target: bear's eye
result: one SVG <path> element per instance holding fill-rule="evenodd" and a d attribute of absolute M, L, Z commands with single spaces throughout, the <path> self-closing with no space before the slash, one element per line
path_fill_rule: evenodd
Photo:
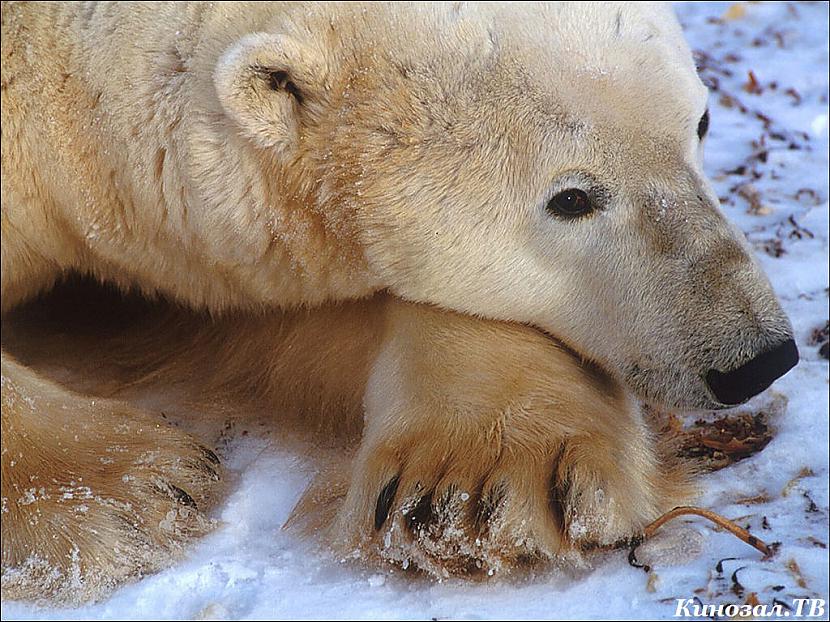
<path fill-rule="evenodd" d="M 697 129 L 697 135 L 701 141 L 706 135 L 708 131 L 710 118 L 708 108 L 702 116 L 699 122 Z"/>
<path fill-rule="evenodd" d="M 583 190 L 572 188 L 563 191 L 555 195 L 549 202 L 546 209 L 551 213 L 557 216 L 567 218 L 575 218 L 589 213 L 592 209 L 592 204 L 587 194 Z"/>

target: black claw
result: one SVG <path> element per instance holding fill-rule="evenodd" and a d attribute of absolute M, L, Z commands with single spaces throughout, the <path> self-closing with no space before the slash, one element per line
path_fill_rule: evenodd
<path fill-rule="evenodd" d="M 399 477 L 395 476 L 383 488 L 378 497 L 376 505 L 374 521 L 375 530 L 380 530 L 388 517 L 399 483 Z"/>
<path fill-rule="evenodd" d="M 428 524 L 433 519 L 433 498 L 431 493 L 420 498 L 416 505 L 407 515 L 407 525 L 410 530 L 415 530 Z"/>
<path fill-rule="evenodd" d="M 197 505 L 191 496 L 186 492 L 180 488 L 171 484 L 168 484 L 171 494 L 176 501 L 182 504 L 192 508 L 197 509 Z"/>
<path fill-rule="evenodd" d="M 215 467 L 220 466 L 220 461 L 216 454 L 210 449 L 201 445 L 196 446 L 202 455 L 203 460 L 199 460 L 195 462 L 196 467 L 208 475 L 215 481 L 221 480 L 219 472 Z"/>
<path fill-rule="evenodd" d="M 202 450 L 206 458 L 215 465 L 219 465 L 220 461 L 216 454 L 211 450 L 205 447 L 201 447 Z"/>
<path fill-rule="evenodd" d="M 569 473 L 560 473 L 560 465 L 564 446 L 561 446 L 555 459 L 549 487 L 549 506 L 556 522 L 561 530 L 565 531 L 566 513 L 568 500 L 571 490 L 571 478 Z"/>

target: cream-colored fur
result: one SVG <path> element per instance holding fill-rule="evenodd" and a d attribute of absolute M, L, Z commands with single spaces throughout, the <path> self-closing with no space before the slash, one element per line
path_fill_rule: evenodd
<path fill-rule="evenodd" d="M 131 353 L 144 381 L 175 378 L 234 404 L 254 398 L 301 429 L 362 437 L 347 480 L 316 485 L 300 506 L 320 513 L 319 527 L 340 550 L 364 549 L 436 572 L 499 568 L 629 536 L 684 494 L 683 478 L 658 452 L 635 398 L 681 407 L 719 406 L 701 378 L 709 369 L 732 370 L 792 331 L 740 234 L 727 224 L 701 171 L 702 148 L 696 129 L 707 99 L 670 8 L 642 3 L 481 4 L 252 3 L 2 3 L 2 307 L 7 314 L 73 271 L 227 319 L 186 316 L 194 326 L 134 344 Z M 192 534 L 199 533 L 219 475 L 199 441 L 125 404 L 80 396 L 3 352 L 3 593 L 21 599 L 47 592 L 69 600 L 93 596 L 126 576 L 157 567 Z M 552 196 L 568 188 L 586 189 L 597 210 L 577 220 L 558 219 L 545 208 Z M 85 514 L 59 495 L 72 482 L 87 482 L 94 503 Z M 169 349 L 169 340 L 189 337 L 210 360 Z M 117 467 L 101 461 L 108 448 L 124 446 Z"/>
<path fill-rule="evenodd" d="M 93 462 L 121 445 L 123 434 L 137 435 L 130 409 L 112 400 L 152 407 L 216 447 L 227 427 L 253 429 L 258 421 L 276 425 L 284 437 L 304 437 L 321 457 L 319 475 L 295 511 L 291 522 L 349 559 L 354 555 L 408 563 L 439 576 L 451 571 L 472 577 L 574 555 L 580 548 L 624 539 L 653 517 L 689 496 L 688 470 L 667 452 L 670 448 L 647 427 L 639 407 L 612 378 L 537 331 L 523 326 L 481 320 L 381 296 L 370 300 L 258 317 L 234 313 L 218 321 L 177 309 L 151 307 L 102 330 L 99 319 L 68 332 L 65 318 L 56 326 L 36 317 L 38 308 L 63 307 L 59 298 L 24 307 L 6 320 L 13 336 L 6 343 L 28 367 L 98 398 L 101 409 L 88 412 L 89 398 L 73 397 L 68 406 L 85 418 L 108 416 L 118 438 L 78 436 L 100 450 L 85 453 Z M 186 461 L 187 469 L 146 473 L 151 463 L 139 452 L 136 481 L 158 481 L 160 486 L 140 489 L 148 497 L 140 512 L 141 527 L 167 520 L 158 537 L 164 545 L 154 559 L 146 547 L 97 560 L 88 576 L 85 551 L 78 553 L 83 590 L 40 573 L 72 558 L 73 538 L 38 553 L 37 561 L 15 559 L 17 572 L 9 573 L 5 592 L 14 597 L 30 596 L 33 584 L 68 601 L 92 593 L 133 572 L 150 570 L 167 562 L 191 523 L 167 519 L 172 506 L 193 521 L 192 506 L 181 508 L 170 497 L 167 482 L 192 494 L 197 508 L 203 509 L 215 486 L 213 465 Z M 24 518 L 53 504 L 62 516 L 65 481 L 50 482 L 56 443 L 72 443 L 73 425 L 63 433 L 51 424 L 54 441 L 44 438 L 24 450 L 40 485 L 17 492 L 33 502 L 13 506 Z M 75 501 L 105 507 L 136 491 L 122 484 L 123 468 L 108 467 L 90 482 L 83 462 L 66 475 L 93 491 Z M 166 425 L 152 430 L 161 456 L 182 445 L 209 457 L 197 444 Z M 11 530 L 24 521 L 4 521 L 6 542 L 24 540 L 37 546 L 49 536 L 35 526 L 22 537 Z M 102 319 L 123 314 L 120 306 L 95 302 Z M 50 402 L 37 407 L 60 419 L 64 404 Z M 89 529 L 105 519 L 86 512 L 79 527 Z M 382 502 L 378 499 L 394 478 L 397 490 Z M 114 532 L 112 540 L 132 537 Z"/>

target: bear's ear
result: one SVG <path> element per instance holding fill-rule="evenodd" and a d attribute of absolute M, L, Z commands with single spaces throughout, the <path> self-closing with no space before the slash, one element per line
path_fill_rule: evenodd
<path fill-rule="evenodd" d="M 214 84 L 219 99 L 225 111 L 238 125 L 244 134 L 260 146 L 284 151 L 296 145 L 303 108 L 314 106 L 317 94 L 321 92 L 325 78 L 321 53 L 286 36 L 261 33 L 254 33 L 244 37 L 228 49 L 219 60 L 214 72 Z"/>

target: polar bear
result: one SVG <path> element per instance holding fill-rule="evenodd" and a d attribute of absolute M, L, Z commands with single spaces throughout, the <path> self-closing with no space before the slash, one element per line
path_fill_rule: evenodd
<path fill-rule="evenodd" d="M 72 273 L 210 314 L 215 319 L 187 334 L 188 354 L 166 354 L 156 368 L 226 395 L 255 395 L 305 429 L 324 419 L 335 428 L 356 428 L 362 437 L 335 484 L 323 476 L 298 507 L 337 550 L 365 552 L 439 574 L 502 571 L 625 539 L 691 493 L 687 473 L 665 455 L 644 417 L 644 405 L 691 409 L 737 405 L 764 389 L 798 361 L 791 326 L 740 232 L 726 221 L 701 166 L 708 123 L 707 96 L 670 7 L 645 3 L 395 4 L 254 3 L 2 3 L 2 305 L 5 316 Z M 2 397 L 2 553 L 4 598 L 93 599 L 121 581 L 162 566 L 192 537 L 210 528 L 203 512 L 217 495 L 222 469 L 214 449 L 132 403 L 92 397 L 46 377 L 6 350 L 4 329 Z M 183 329 L 158 328 L 166 339 Z"/>

